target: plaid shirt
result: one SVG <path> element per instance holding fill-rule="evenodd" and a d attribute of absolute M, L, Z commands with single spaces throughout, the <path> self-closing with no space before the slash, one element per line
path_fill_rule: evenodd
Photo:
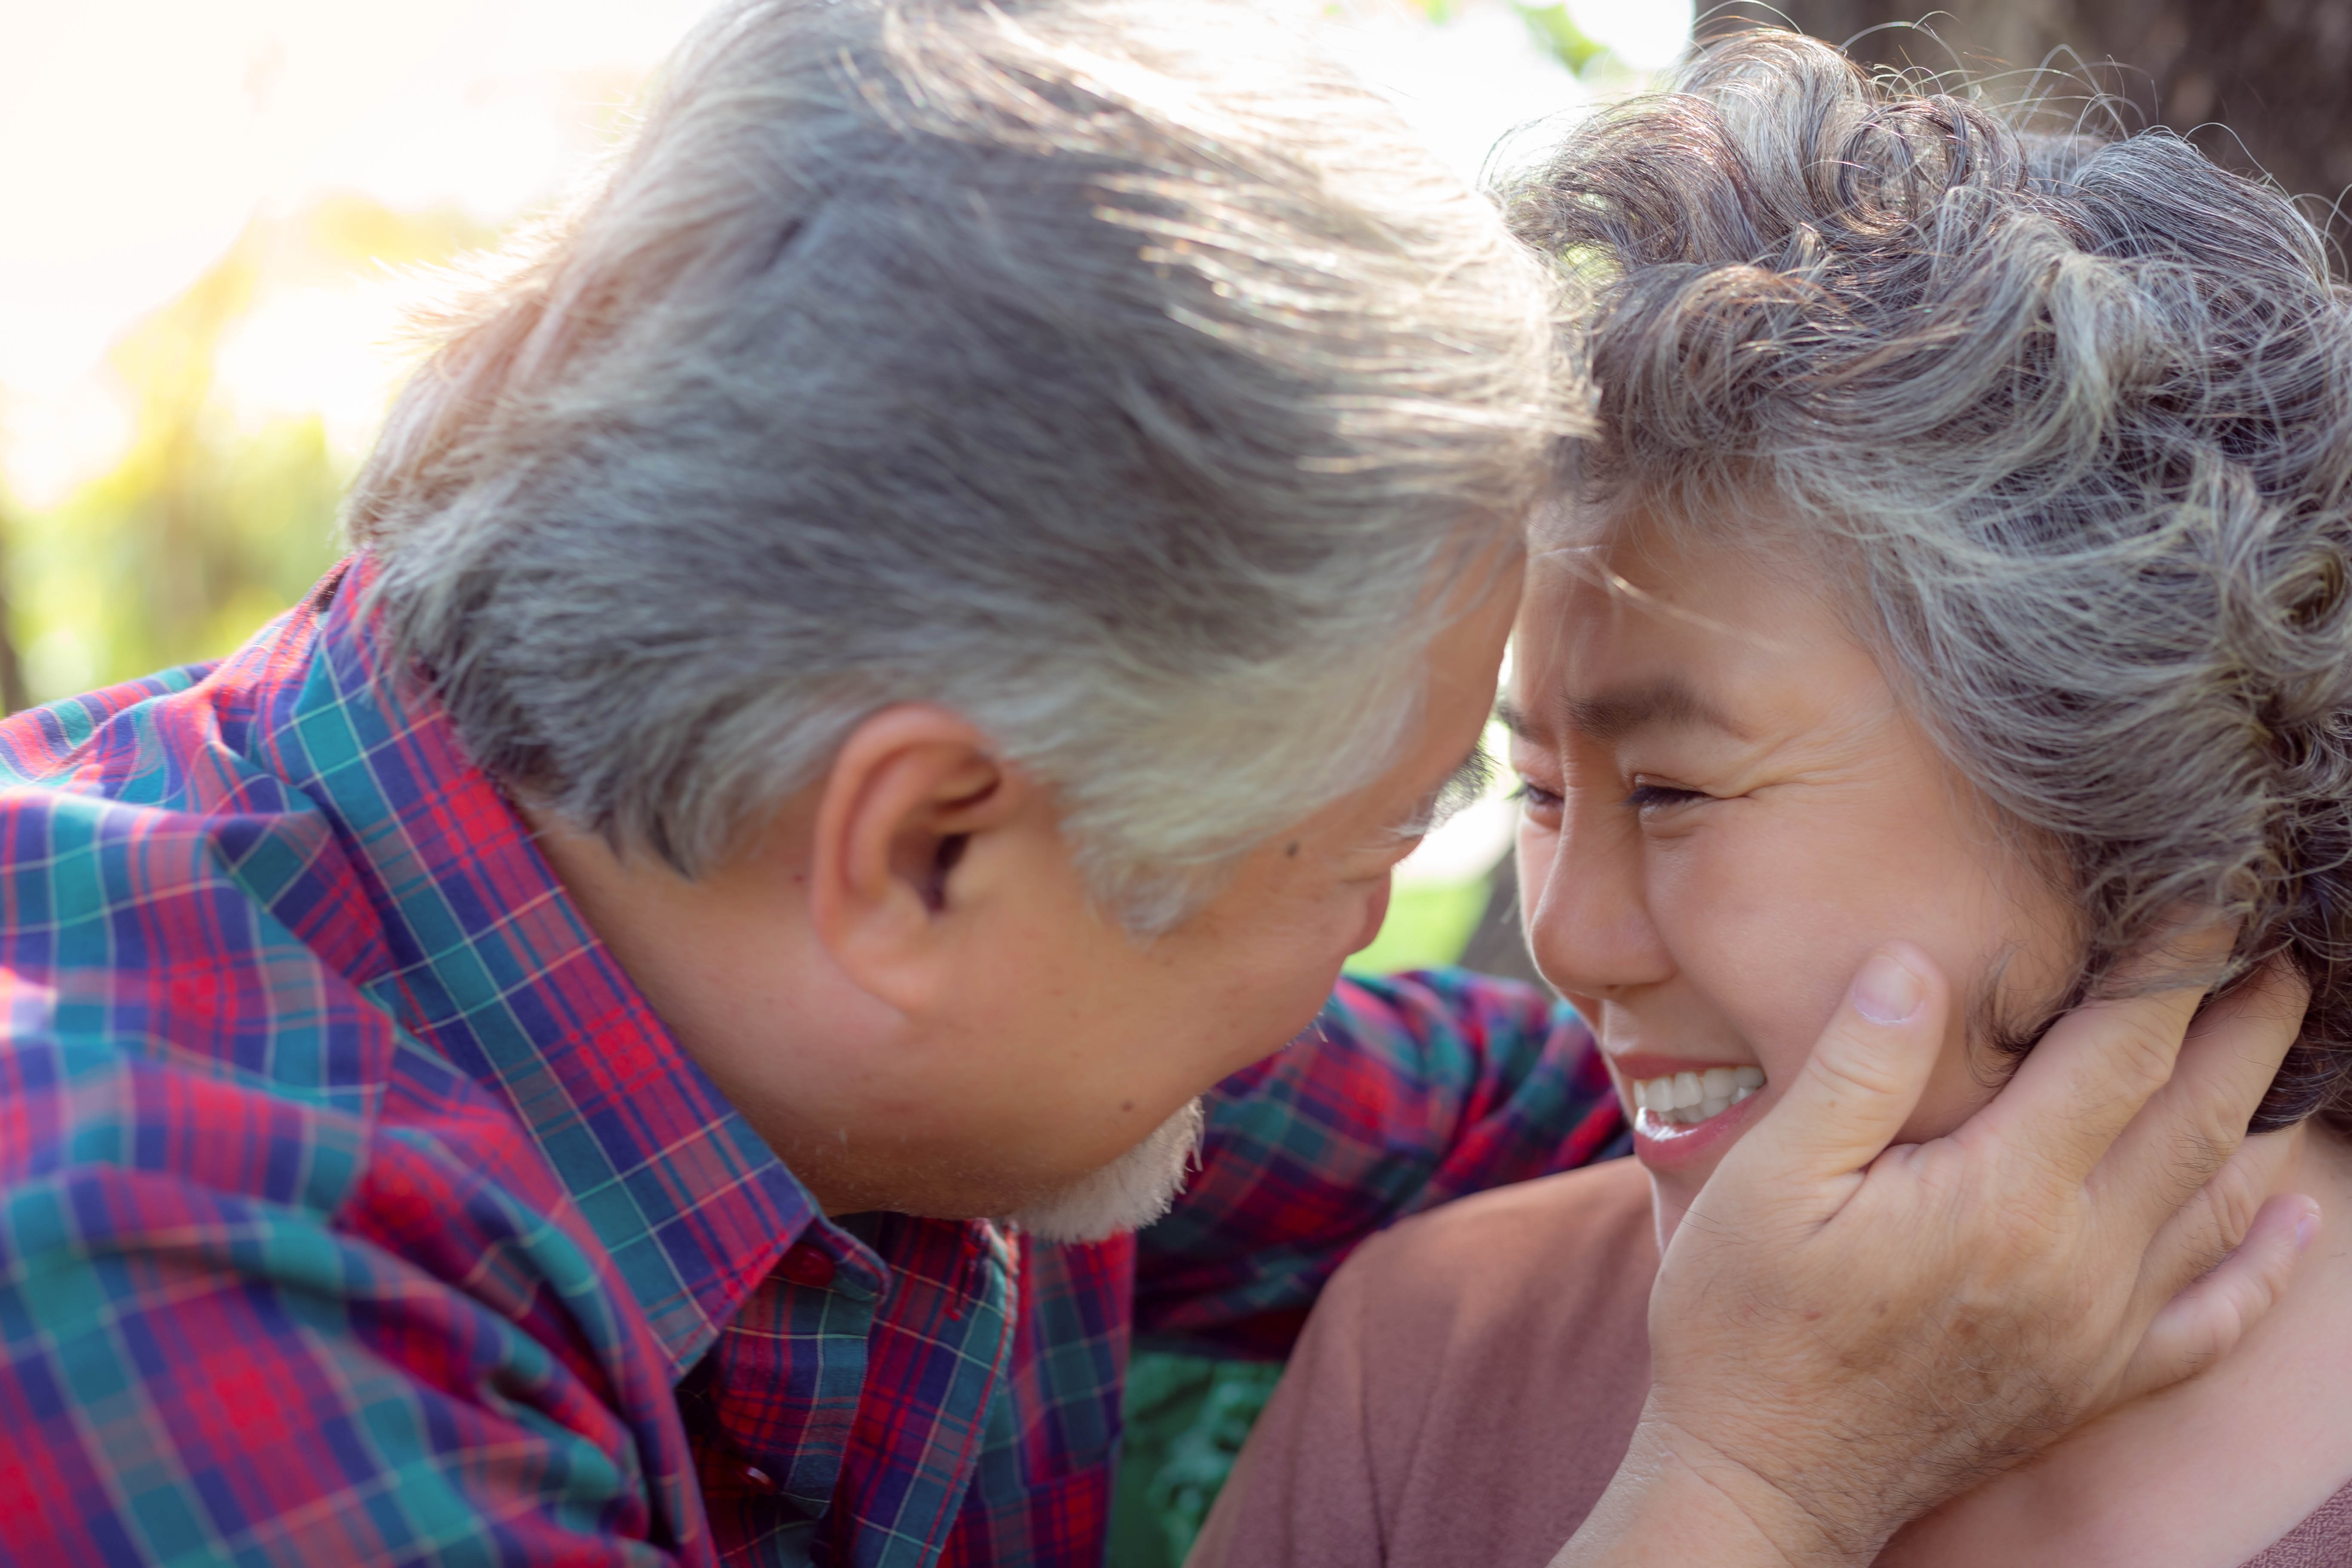
<path fill-rule="evenodd" d="M 1174 1215 L 1140 1239 L 1053 1247 L 993 1226 L 872 1214 L 829 1221 L 665 1030 L 583 922 L 496 787 L 467 762 L 432 698 L 382 670 L 362 601 L 362 562 L 218 666 L 181 670 L 16 716 L 0 740 L 0 1557 L 30 1563 L 1099 1563 L 1103 1554 L 1123 1365 L 1132 1335 L 1279 1356 L 1330 1269 L 1368 1232 L 1465 1191 L 1583 1163 L 1615 1139 L 1618 1116 L 1580 1026 L 1526 989 L 1449 973 L 1343 986 L 1310 1038 L 1222 1087 L 1204 1167 Z"/>

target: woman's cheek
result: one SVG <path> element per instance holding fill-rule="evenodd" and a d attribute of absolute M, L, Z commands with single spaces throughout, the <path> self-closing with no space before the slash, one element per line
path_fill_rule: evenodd
<path fill-rule="evenodd" d="M 1948 1038 L 1917 1107 L 1896 1137 L 1899 1142 L 1921 1142 L 1949 1134 L 1992 1099 L 2006 1076 L 2006 1065 L 1987 1064 L 1981 1068 L 1972 1059 L 1966 1036 L 1966 1014 L 1959 1011 L 1948 1027 Z"/>
<path fill-rule="evenodd" d="M 1733 1029 L 1774 1085 L 1793 1079 L 1843 1004 L 1850 975 L 1875 942 L 1856 942 L 1842 910 L 1818 898 L 1747 901 L 1739 889 L 1772 882 L 1717 881 L 1693 863 L 1668 888 L 1663 879 L 1652 910 L 1681 975 Z"/>
<path fill-rule="evenodd" d="M 1741 1033 L 1766 1076 L 1769 1085 L 1784 1088 L 1801 1070 L 1822 1030 L 1813 1025 L 1810 1010 L 1775 1009 L 1773 1017 L 1751 1016 L 1741 1021 Z"/>

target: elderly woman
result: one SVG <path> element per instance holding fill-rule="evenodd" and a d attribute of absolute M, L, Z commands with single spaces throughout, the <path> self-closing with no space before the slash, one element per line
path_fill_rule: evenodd
<path fill-rule="evenodd" d="M 1530 585 L 1507 708 L 1526 807 L 1517 854 L 1538 962 L 1596 1028 L 1636 1129 L 1636 1161 L 1465 1200 L 1370 1243 L 1332 1284 L 1193 1561 L 1198 1563 L 1540 1565 L 1579 1523 L 1623 1454 L 1647 1385 L 1646 1297 L 1658 1256 L 1727 1149 L 1769 1110 L 1879 933 L 1902 931 L 1966 1004 L 1906 1137 L 1935 1138 L 1962 1122 L 2063 1008 L 2188 965 L 2168 935 L 2201 920 L 2238 932 L 2216 987 L 2283 956 L 2313 987 L 2306 1031 L 2255 1121 L 2297 1145 L 2279 1188 L 2352 1215 L 2352 312 L 2313 230 L 2278 193 L 2223 173 L 2176 138 L 2031 135 L 1975 103 L 1868 80 L 1825 46 L 1767 31 L 1706 51 L 1673 91 L 1589 122 L 1515 202 L 1521 231 L 1600 286 L 1589 332 L 1604 427 Z M 2352 1562 L 2352 1247 L 2323 1237 L 2266 1321 L 2202 1375 L 2125 1407 L 1906 1530 L 1882 1563 L 2197 1568 Z"/>

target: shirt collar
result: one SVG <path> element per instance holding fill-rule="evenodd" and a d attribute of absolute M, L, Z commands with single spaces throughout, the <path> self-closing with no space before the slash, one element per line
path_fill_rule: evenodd
<path fill-rule="evenodd" d="M 383 928 L 391 967 L 364 986 L 410 1033 L 509 1100 L 612 1258 L 669 1354 L 673 1379 L 693 1363 L 798 1236 L 814 1226 L 839 1250 L 866 1250 L 826 1224 L 814 1201 L 675 1040 L 585 923 L 499 789 L 467 758 L 440 702 L 405 672 L 386 669 L 380 622 L 368 607 L 373 563 L 362 554 L 327 580 L 312 600 L 317 641 L 289 711 L 266 728 L 280 774 L 318 802 L 355 858 Z"/>

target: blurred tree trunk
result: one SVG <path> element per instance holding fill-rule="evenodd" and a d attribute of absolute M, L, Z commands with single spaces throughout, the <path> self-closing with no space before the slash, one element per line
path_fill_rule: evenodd
<path fill-rule="evenodd" d="M 7 592 L 11 578 L 5 552 L 0 550 L 0 714 L 16 713 L 32 705 L 13 630 L 13 614 Z M 5 537 L 11 520 L 0 512 L 0 537 Z"/>
<path fill-rule="evenodd" d="M 1910 0 L 1779 0 L 1796 26 L 1833 42 L 1853 41 L 1853 53 L 1867 63 L 1943 70 L 1958 64 L 1981 78 L 2018 68 L 2017 90 L 2027 91 L 2027 75 L 2054 51 L 2071 49 L 2083 64 L 2061 55 L 2051 64 L 2087 73 L 2097 85 L 2131 104 L 2126 124 L 2169 125 L 2228 168 L 2272 174 L 2332 237 L 2338 247 L 2352 247 L 2344 195 L 2352 184 L 2352 0 L 1965 0 L 1934 10 Z M 1926 19 L 1937 38 L 1886 24 Z"/>

